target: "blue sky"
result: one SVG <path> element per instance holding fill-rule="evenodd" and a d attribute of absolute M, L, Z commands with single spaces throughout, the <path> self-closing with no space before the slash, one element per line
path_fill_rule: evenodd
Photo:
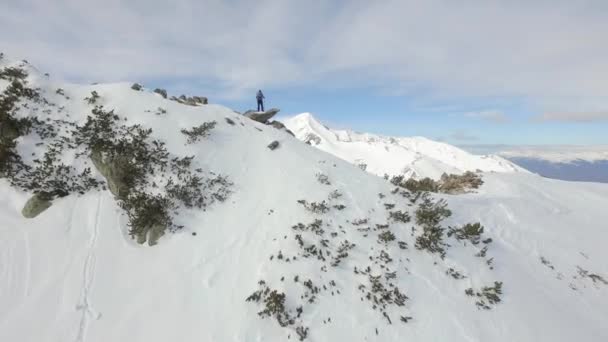
<path fill-rule="evenodd" d="M 416 1 L 412 0 L 352 1 L 320 0 L 301 1 L 281 0 L 178 0 L 174 1 L 144 0 L 4 0 L 0 15 L 0 48 L 9 56 L 26 59 L 56 77 L 75 82 L 99 82 L 138 81 L 150 87 L 165 87 L 171 93 L 209 96 L 211 102 L 224 104 L 239 110 L 255 107 L 254 94 L 259 87 L 265 91 L 269 106 L 279 107 L 285 115 L 310 111 L 331 126 L 390 135 L 420 135 L 457 144 L 608 144 L 608 2 L 603 0 L 508 0 Z"/>

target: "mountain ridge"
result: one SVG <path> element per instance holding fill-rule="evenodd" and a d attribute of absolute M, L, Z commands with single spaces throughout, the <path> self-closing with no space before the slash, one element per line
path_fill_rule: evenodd
<path fill-rule="evenodd" d="M 435 179 L 439 179 L 443 173 L 454 174 L 461 174 L 467 171 L 476 172 L 527 172 L 526 170 L 499 156 L 493 155 L 477 156 L 451 145 L 435 141 L 422 137 L 390 137 L 366 133 L 359 133 L 347 130 L 333 130 L 316 120 L 312 114 L 304 113 L 283 120 L 284 124 L 301 140 L 335 156 L 366 168 L 371 173 L 381 176 L 388 174 L 389 176 L 402 175 L 408 178 L 420 178 L 429 177 Z"/>

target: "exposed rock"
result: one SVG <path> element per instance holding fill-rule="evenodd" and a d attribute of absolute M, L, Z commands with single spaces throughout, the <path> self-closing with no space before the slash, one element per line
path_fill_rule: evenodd
<path fill-rule="evenodd" d="M 208 99 L 206 97 L 194 96 L 192 98 L 195 103 L 202 104 L 208 104 Z"/>
<path fill-rule="evenodd" d="M 265 123 L 270 119 L 276 115 L 280 110 L 276 108 L 272 108 L 264 112 L 259 112 L 251 110 L 247 111 L 243 115 L 253 120 L 261 123 Z"/>
<path fill-rule="evenodd" d="M 235 125 L 235 122 L 231 119 L 227 117 L 225 119 L 227 123 L 231 125 Z"/>
<path fill-rule="evenodd" d="M 274 141 L 267 146 L 270 150 L 274 150 L 279 147 L 279 143 L 278 141 Z"/>
<path fill-rule="evenodd" d="M 131 86 L 131 90 L 132 89 L 136 91 L 141 91 L 143 88 L 143 86 L 137 83 L 135 83 Z"/>
<path fill-rule="evenodd" d="M 166 99 L 168 95 L 167 96 L 167 91 L 164 89 L 156 88 L 154 91 L 154 93 L 156 93 L 160 95 L 164 98 Z"/>
<path fill-rule="evenodd" d="M 36 194 L 28 200 L 24 206 L 22 210 L 22 215 L 26 218 L 33 218 L 37 216 L 44 211 L 49 208 L 52 204 L 51 200 L 46 196 L 42 194 Z"/>
<path fill-rule="evenodd" d="M 286 128 L 286 126 L 282 123 L 278 121 L 272 121 L 267 123 L 267 125 L 269 125 L 279 130 L 282 130 L 286 132 L 295 137 L 295 135 L 293 132 Z"/>
<path fill-rule="evenodd" d="M 176 101 L 183 104 L 193 106 L 205 105 L 208 104 L 208 99 L 205 97 L 198 96 L 188 97 L 185 95 L 180 95 L 178 99 L 172 95 L 171 100 Z"/>
<path fill-rule="evenodd" d="M 116 197 L 120 199 L 125 199 L 129 192 L 128 181 L 129 173 L 128 160 L 123 157 L 118 157 L 111 159 L 103 156 L 103 153 L 99 151 L 93 151 L 90 157 L 95 167 L 107 181 L 110 192 Z"/>
<path fill-rule="evenodd" d="M 313 133 L 308 133 L 310 134 L 307 134 L 304 140 L 305 143 L 311 145 L 319 145 L 321 142 L 321 138 L 317 135 Z"/>
<path fill-rule="evenodd" d="M 165 234 L 166 227 L 164 225 L 156 224 L 149 228 L 147 241 L 149 246 L 153 246 L 157 244 L 158 240 Z M 138 243 L 142 244 L 146 242 L 146 237 L 144 236 L 138 236 Z"/>

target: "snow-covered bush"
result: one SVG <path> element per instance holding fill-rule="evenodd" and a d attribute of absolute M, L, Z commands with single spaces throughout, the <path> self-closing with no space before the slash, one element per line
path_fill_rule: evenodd
<path fill-rule="evenodd" d="M 476 304 L 478 308 L 488 310 L 492 309 L 491 305 L 495 305 L 501 302 L 502 288 L 503 283 L 501 282 L 495 281 L 493 286 L 485 286 L 478 290 L 474 290 L 473 288 L 469 288 L 465 290 L 465 294 L 469 296 L 473 296 L 477 297 Z"/>
<path fill-rule="evenodd" d="M 187 136 L 187 143 L 192 144 L 197 142 L 201 139 L 209 136 L 212 129 L 214 129 L 217 123 L 215 120 L 210 122 L 206 122 L 196 127 L 192 127 L 190 130 L 184 129 L 181 130 L 182 133 Z"/>
<path fill-rule="evenodd" d="M 86 97 L 84 100 L 89 104 L 91 105 L 96 104 L 97 100 L 101 97 L 100 96 L 97 92 L 98 91 L 92 91 L 90 97 Z"/>
<path fill-rule="evenodd" d="M 464 240 L 469 240 L 472 244 L 477 245 L 480 241 L 482 235 L 484 231 L 484 227 L 479 223 L 469 223 L 459 228 L 450 227 L 447 236 L 451 237 L 453 234 L 458 241 Z M 491 238 L 490 240 L 484 240 L 485 244 L 491 242 Z"/>

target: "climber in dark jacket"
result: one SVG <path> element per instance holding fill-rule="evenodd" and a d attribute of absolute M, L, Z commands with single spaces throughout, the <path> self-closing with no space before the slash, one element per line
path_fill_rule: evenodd
<path fill-rule="evenodd" d="M 260 89 L 257 93 L 256 95 L 257 103 L 258 108 L 256 109 L 259 111 L 264 111 L 264 105 L 263 101 L 265 97 Z"/>

